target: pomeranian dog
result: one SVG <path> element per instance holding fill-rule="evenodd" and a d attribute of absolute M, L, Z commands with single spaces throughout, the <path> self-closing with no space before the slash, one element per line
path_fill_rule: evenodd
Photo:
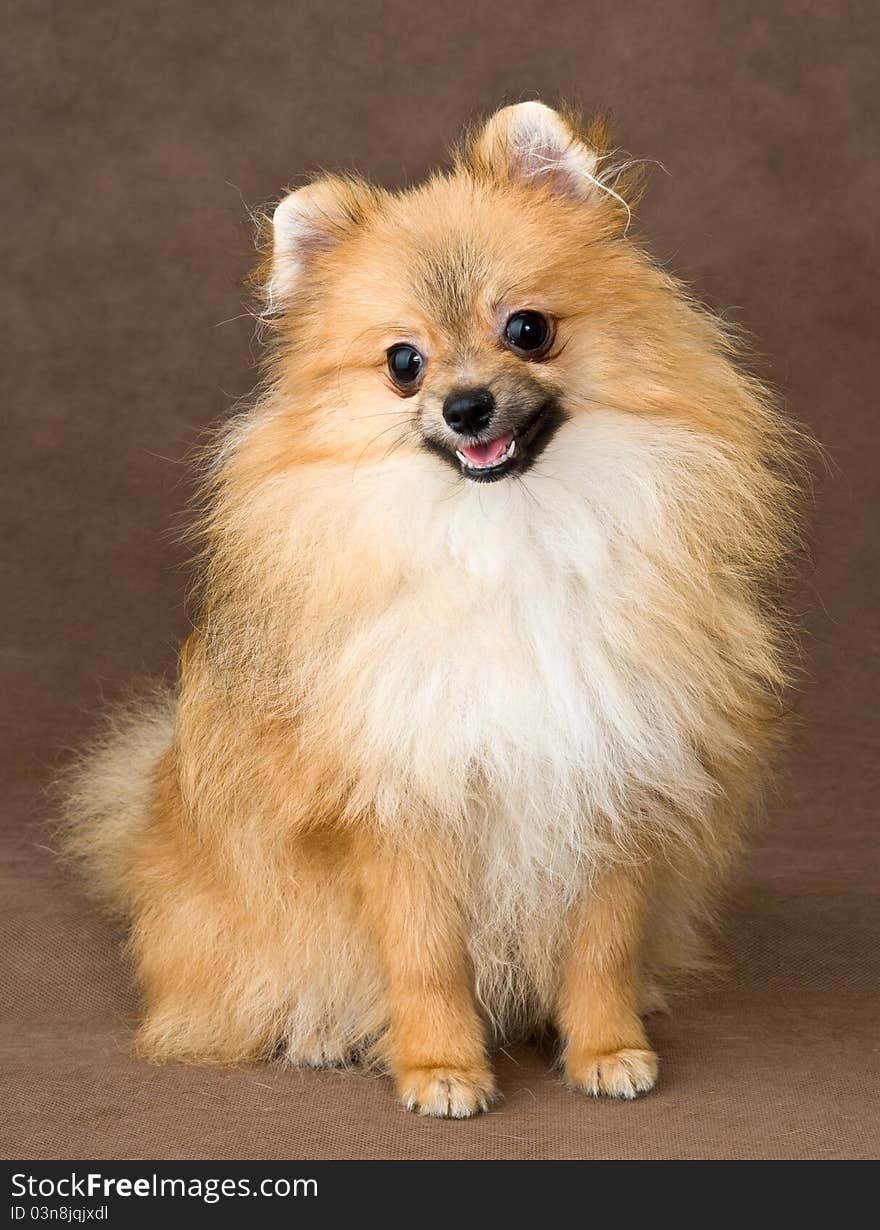
<path fill-rule="evenodd" d="M 111 731 L 81 759 L 68 781 L 64 832 L 95 893 L 130 919 L 130 946 L 145 1004 L 136 1049 L 147 1059 L 229 1063 L 273 1056 L 301 1066 L 371 1061 L 390 1071 L 408 1110 L 459 1119 L 486 1108 L 496 1091 L 487 1051 L 494 1040 L 555 1029 L 566 1080 L 585 1094 L 632 1098 L 652 1088 L 659 1067 L 642 1022 L 673 978 L 701 968 L 720 888 L 781 736 L 787 631 L 775 595 L 796 519 L 790 432 L 763 386 L 743 370 L 731 334 L 628 237 L 637 190 L 634 168 L 611 149 L 605 127 L 530 102 L 504 108 L 462 143 L 452 169 L 407 192 L 387 193 L 355 178 L 324 176 L 283 198 L 271 218 L 259 280 L 273 333 L 263 392 L 210 449 L 199 522 L 201 551 L 195 628 L 181 651 L 179 682 L 113 719 Z"/>

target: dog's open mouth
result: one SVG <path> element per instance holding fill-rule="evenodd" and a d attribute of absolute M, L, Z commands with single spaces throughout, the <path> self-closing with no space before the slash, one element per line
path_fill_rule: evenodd
<path fill-rule="evenodd" d="M 550 398 L 518 426 L 505 430 L 487 440 L 478 440 L 458 435 L 452 443 L 446 439 L 442 441 L 426 433 L 423 437 L 424 447 L 456 468 L 465 479 L 477 482 L 494 482 L 512 473 L 523 473 L 533 464 L 567 417 L 556 399 Z"/>
<path fill-rule="evenodd" d="M 477 443 L 465 445 L 456 450 L 456 455 L 464 468 L 477 472 L 485 472 L 504 465 L 515 456 L 516 440 L 513 432 L 505 432 L 500 436 L 486 443 Z"/>
<path fill-rule="evenodd" d="M 487 441 L 459 443 L 455 451 L 463 476 L 473 481 L 489 482 L 502 478 L 514 471 L 523 472 L 532 464 L 566 417 L 554 399 L 544 404 L 515 430 L 508 430 Z"/>

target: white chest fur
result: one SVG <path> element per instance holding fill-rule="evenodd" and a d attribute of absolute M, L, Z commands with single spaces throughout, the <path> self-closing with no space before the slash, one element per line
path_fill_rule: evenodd
<path fill-rule="evenodd" d="M 688 729 L 687 680 L 676 677 L 675 662 L 661 652 L 669 631 L 651 608 L 657 584 L 656 557 L 674 531 L 664 520 L 677 445 L 679 464 L 686 464 L 686 434 L 609 413 L 564 428 L 537 467 L 520 481 L 450 487 L 447 475 L 385 472 L 370 507 L 371 531 L 394 547 L 402 561 L 403 582 L 387 610 L 352 636 L 338 666 L 346 674 L 351 703 L 350 740 L 365 763 L 383 764 L 388 813 L 395 812 L 409 793 L 452 821 L 472 814 L 474 794 L 523 815 L 518 842 L 550 866 L 556 850 L 590 842 L 592 813 L 615 817 L 628 785 L 679 778 L 694 769 Z M 660 652 L 651 667 L 645 649 L 649 639 Z"/>

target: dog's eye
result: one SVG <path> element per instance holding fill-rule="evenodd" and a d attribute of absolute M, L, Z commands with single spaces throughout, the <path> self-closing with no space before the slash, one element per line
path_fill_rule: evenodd
<path fill-rule="evenodd" d="M 399 344 L 391 347 L 387 352 L 387 366 L 391 379 L 399 388 L 412 392 L 421 378 L 424 366 L 424 359 L 418 350 L 408 344 Z"/>
<path fill-rule="evenodd" d="M 504 331 L 504 341 L 510 349 L 525 354 L 536 355 L 545 349 L 550 339 L 551 333 L 550 322 L 540 313 L 529 309 L 513 314 L 507 321 Z"/>

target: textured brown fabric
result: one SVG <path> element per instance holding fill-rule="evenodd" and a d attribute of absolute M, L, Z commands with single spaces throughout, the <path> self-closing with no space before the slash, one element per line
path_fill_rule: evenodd
<path fill-rule="evenodd" d="M 877 693 L 877 274 L 876 267 L 878 6 L 872 3 L 614 2 L 380 3 L 220 0 L 75 0 L 19 5 L 5 43 L 12 97 L 0 152 L 8 176 L 1 291 L 5 307 L 2 478 L 4 583 L 2 1004 L 5 1157 L 505 1157 L 509 1158 L 862 1157 L 878 1153 L 878 915 L 876 808 L 880 746 Z M 359 166 L 386 185 L 410 181 L 436 162 L 464 120 L 524 95 L 612 106 L 626 147 L 661 162 L 642 212 L 653 250 L 758 336 L 770 375 L 830 452 L 836 472 L 819 480 L 814 570 L 804 587 L 810 677 L 791 768 L 737 883 L 726 945 L 731 971 L 651 1026 L 663 1063 L 658 1090 L 635 1105 L 591 1102 L 565 1090 L 530 1051 L 499 1057 L 503 1101 L 485 1118 L 451 1125 L 404 1115 L 385 1080 L 264 1068 L 227 1071 L 145 1066 L 127 1055 L 134 996 L 118 930 L 97 917 L 55 866 L 41 827 L 41 785 L 64 750 L 88 734 L 101 695 L 116 696 L 131 677 L 169 670 L 184 626 L 182 552 L 168 532 L 189 491 L 182 457 L 203 426 L 227 413 L 253 380 L 251 332 L 236 283 L 250 260 L 247 208 L 318 165 Z"/>

